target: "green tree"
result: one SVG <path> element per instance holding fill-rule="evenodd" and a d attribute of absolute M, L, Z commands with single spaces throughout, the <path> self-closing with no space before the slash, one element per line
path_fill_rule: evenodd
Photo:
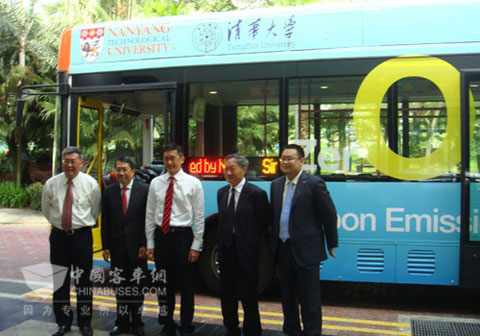
<path fill-rule="evenodd" d="M 26 108 L 29 112 L 25 117 L 21 127 L 16 128 L 14 122 L 16 118 L 16 99 L 18 90 L 22 85 L 45 83 L 52 83 L 51 78 L 55 76 L 52 59 L 56 59 L 57 47 L 49 43 L 49 30 L 41 24 L 38 16 L 35 12 L 36 1 L 29 2 L 0 0 L 0 54 L 2 61 L 2 73 L 0 78 L 1 96 L 0 118 L 2 126 L 0 127 L 10 149 L 5 162 L 10 168 L 17 167 L 22 163 L 22 169 L 17 169 L 20 177 L 20 170 L 24 172 L 30 161 L 32 152 L 45 145 L 45 135 L 51 135 L 52 125 L 48 112 L 44 117 L 46 98 L 29 99 Z"/>

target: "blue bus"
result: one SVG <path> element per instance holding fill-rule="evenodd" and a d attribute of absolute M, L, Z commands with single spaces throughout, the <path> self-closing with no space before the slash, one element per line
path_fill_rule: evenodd
<path fill-rule="evenodd" d="M 278 156 L 287 143 L 299 143 L 308 155 L 304 169 L 325 179 L 338 211 L 339 245 L 336 259 L 329 259 L 321 264 L 321 280 L 445 285 L 480 287 L 480 131 L 480 27 L 477 23 L 480 2 L 467 0 L 439 1 L 335 3 L 98 23 L 71 27 L 62 33 L 58 70 L 59 100 L 57 118 L 57 148 L 76 144 L 86 150 L 89 173 L 98 174 L 99 183 L 112 169 L 117 156 L 129 154 L 146 166 L 162 159 L 161 145 L 174 141 L 182 144 L 186 150 L 184 170 L 202 179 L 205 194 L 206 228 L 199 270 L 206 283 L 214 290 L 219 287 L 216 248 L 217 217 L 216 192 L 225 182 L 222 176 L 225 155 L 238 151 L 250 159 L 247 178 L 269 192 L 270 181 L 279 175 Z M 276 271 L 266 244 L 262 249 L 260 290 L 267 287 Z M 98 231 L 94 249 L 101 250 Z"/>

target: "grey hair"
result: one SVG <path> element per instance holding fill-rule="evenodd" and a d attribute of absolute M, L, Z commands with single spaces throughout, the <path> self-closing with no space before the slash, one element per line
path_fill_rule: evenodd
<path fill-rule="evenodd" d="M 240 154 L 236 153 L 232 153 L 232 154 L 227 155 L 225 159 L 225 162 L 230 159 L 232 159 L 232 158 L 236 160 L 240 167 L 244 168 L 248 168 L 249 163 L 248 159 L 244 156 Z"/>
<path fill-rule="evenodd" d="M 73 146 L 69 146 L 71 147 L 66 147 L 62 152 L 62 158 L 67 154 L 73 153 L 77 153 L 80 159 L 83 160 L 84 158 L 84 156 L 82 151 L 80 148 Z"/>

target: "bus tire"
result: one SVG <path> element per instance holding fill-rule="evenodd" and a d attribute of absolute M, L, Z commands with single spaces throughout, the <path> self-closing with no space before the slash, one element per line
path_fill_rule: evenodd
<path fill-rule="evenodd" d="M 218 243 L 217 239 L 218 227 L 218 223 L 216 220 L 209 223 L 206 227 L 204 238 L 204 246 L 199 261 L 199 273 L 203 281 L 207 285 L 208 289 L 218 296 L 220 295 L 220 283 L 218 257 Z M 274 259 L 271 252 L 269 241 L 266 235 L 262 240 L 259 255 L 259 275 L 257 291 L 260 294 L 266 291 L 270 286 L 272 282 L 275 270 Z"/>
<path fill-rule="evenodd" d="M 206 223 L 204 237 L 203 249 L 200 255 L 199 262 L 199 273 L 204 283 L 215 295 L 220 296 L 220 290 L 219 268 L 218 263 L 218 243 L 217 241 L 218 225 L 217 219 Z"/>

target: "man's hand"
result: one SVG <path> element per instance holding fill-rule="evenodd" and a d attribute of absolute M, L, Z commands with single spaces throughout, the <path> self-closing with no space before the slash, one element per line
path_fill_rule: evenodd
<path fill-rule="evenodd" d="M 148 260 L 153 261 L 154 259 L 154 255 L 153 253 L 154 249 L 152 248 L 148 248 L 150 249 L 146 249 L 146 256 Z"/>
<path fill-rule="evenodd" d="M 332 256 L 334 258 L 336 258 L 336 256 L 334 252 L 334 249 L 333 248 L 329 248 L 328 251 L 331 257 Z"/>
<path fill-rule="evenodd" d="M 103 259 L 107 262 L 109 262 L 110 256 L 110 251 L 106 249 L 107 250 L 103 250 Z"/>
<path fill-rule="evenodd" d="M 141 259 L 145 259 L 146 257 L 146 247 L 144 246 L 140 246 L 138 253 L 138 258 Z"/>
<path fill-rule="evenodd" d="M 201 252 L 191 249 L 190 249 L 188 257 L 188 262 L 193 263 L 197 261 L 199 257 L 200 253 Z"/>

